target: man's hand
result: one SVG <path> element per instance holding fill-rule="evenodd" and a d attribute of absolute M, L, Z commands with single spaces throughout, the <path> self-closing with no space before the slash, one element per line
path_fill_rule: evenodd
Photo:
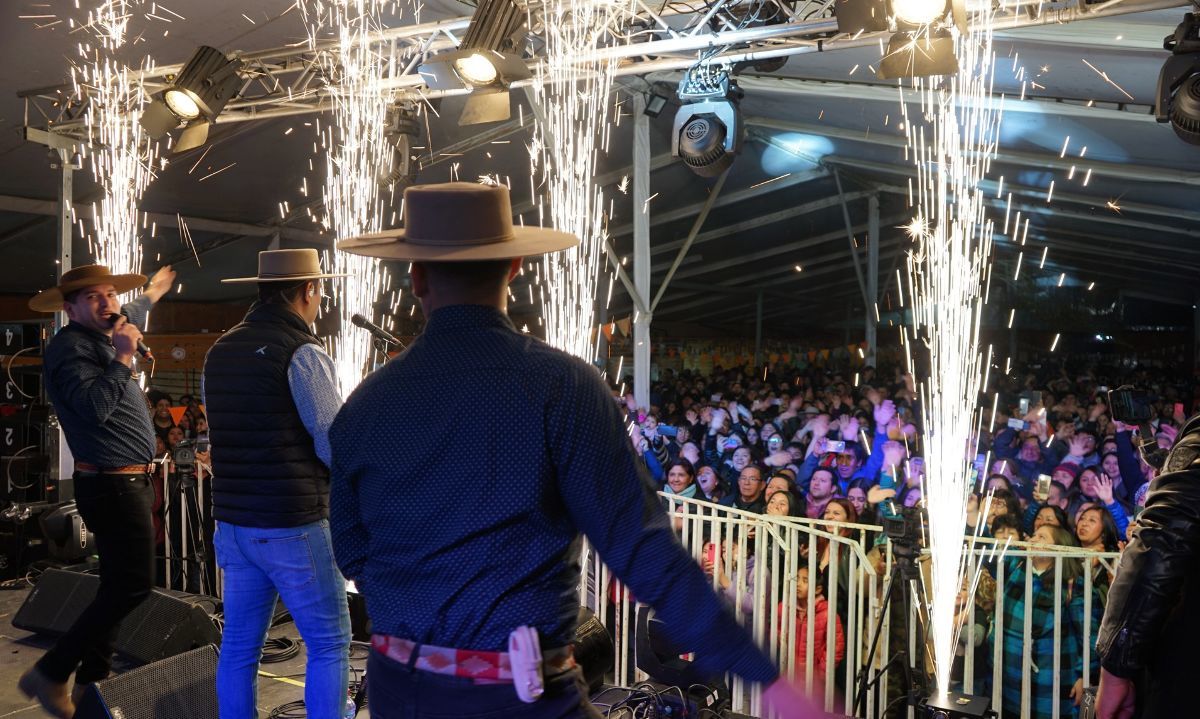
<path fill-rule="evenodd" d="M 876 431 L 886 431 L 885 429 L 896 415 L 896 411 L 894 403 L 890 400 L 885 400 L 875 407 L 873 412 L 876 425 Z"/>
<path fill-rule="evenodd" d="M 773 711 L 775 716 L 781 719 L 820 719 L 825 716 L 824 713 L 815 709 L 799 687 L 781 678 L 764 688 L 763 699 L 766 706 L 768 715 Z"/>
<path fill-rule="evenodd" d="M 142 339 L 142 334 L 134 324 L 130 323 L 124 315 L 120 315 L 113 326 L 112 343 L 116 353 L 116 360 L 127 366 L 132 366 L 132 360 L 136 350 L 138 342 Z"/>
<path fill-rule="evenodd" d="M 843 415 L 844 419 L 840 422 L 841 428 L 841 436 L 844 441 L 858 441 L 859 424 L 856 418 Z"/>
<path fill-rule="evenodd" d="M 896 496 L 896 492 L 894 489 L 880 487 L 879 485 L 875 485 L 868 491 L 867 498 L 868 503 L 874 505 Z"/>
<path fill-rule="evenodd" d="M 1097 719 L 1130 719 L 1134 716 L 1135 702 L 1135 689 L 1132 681 L 1112 675 L 1106 670 L 1102 669 L 1097 694 L 1097 706 L 1096 713 Z"/>
<path fill-rule="evenodd" d="M 883 466 L 884 470 L 897 470 L 903 466 L 904 461 L 906 454 L 905 446 L 900 442 L 892 440 L 888 440 L 883 446 L 884 455 Z M 892 476 L 897 476 L 894 472 Z"/>
<path fill-rule="evenodd" d="M 818 415 L 811 421 L 811 430 L 814 438 L 824 438 L 828 435 L 830 428 L 830 421 L 828 417 L 824 415 Z"/>
<path fill-rule="evenodd" d="M 152 277 L 144 293 L 148 297 L 155 303 L 171 290 L 174 284 L 176 273 L 169 264 L 160 268 Z"/>

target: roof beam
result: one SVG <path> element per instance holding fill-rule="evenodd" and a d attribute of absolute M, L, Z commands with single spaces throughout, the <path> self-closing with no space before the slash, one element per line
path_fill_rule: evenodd
<path fill-rule="evenodd" d="M 313 231 L 269 225 L 259 225 L 197 217 L 184 217 L 183 221 L 190 230 L 256 237 L 270 236 L 278 233 L 283 239 L 308 244 L 325 245 L 330 243 L 328 237 Z M 57 215 L 58 201 L 6 195 L 0 195 L 0 211 L 4 211 L 35 215 Z M 148 221 L 160 226 L 178 228 L 180 223 L 177 214 L 148 213 Z M 75 203 L 74 208 L 74 217 L 91 220 L 93 216 L 91 203 Z"/>
<path fill-rule="evenodd" d="M 713 209 L 735 204 L 757 197 L 779 191 L 808 182 L 829 177 L 829 172 L 823 168 L 793 174 L 774 182 L 760 183 L 744 189 L 731 192 L 723 192 L 713 205 Z M 704 207 L 704 202 L 698 202 L 670 211 L 651 213 L 651 227 L 683 219 L 691 218 Z M 616 237 L 632 234 L 632 223 L 627 223 L 610 229 L 610 237 Z"/>
<path fill-rule="evenodd" d="M 824 158 L 824 163 L 848 166 L 867 171 L 905 176 L 915 176 L 915 167 L 909 163 L 899 165 L 842 156 L 833 155 Z M 1173 208 L 1137 203 L 1123 203 L 1119 205 L 1122 212 L 1142 214 L 1188 220 L 1200 224 L 1200 212 L 1183 208 Z M 1054 200 L 1093 207 L 1105 205 L 1105 200 L 1091 196 L 1055 190 Z M 1045 200 L 1046 188 L 1036 188 L 1014 184 L 1006 180 L 1003 188 L 1017 195 L 1032 197 Z M 990 189 L 999 189 L 999 183 L 994 180 L 982 180 L 979 186 Z M 900 187 L 880 187 L 907 195 L 907 189 Z"/>

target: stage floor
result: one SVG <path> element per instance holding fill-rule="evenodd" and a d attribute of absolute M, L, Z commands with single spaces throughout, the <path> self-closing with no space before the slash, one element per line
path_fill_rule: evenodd
<path fill-rule="evenodd" d="M 28 589 L 16 590 L 0 590 L 0 719 L 45 717 L 37 705 L 24 697 L 16 687 L 16 680 L 26 668 L 36 661 L 51 644 L 51 640 L 14 628 L 10 622 L 27 595 Z M 260 719 L 268 717 L 274 707 L 303 698 L 304 649 L 301 643 L 301 653 L 287 661 L 261 665 L 259 681 L 258 706 Z M 290 621 L 270 630 L 270 637 L 286 636 L 298 641 L 299 633 Z M 365 665 L 365 652 L 355 649 L 352 658 L 352 680 L 360 674 Z M 118 655 L 116 665 L 118 671 L 129 668 Z M 366 717 L 365 711 L 358 716 Z"/>

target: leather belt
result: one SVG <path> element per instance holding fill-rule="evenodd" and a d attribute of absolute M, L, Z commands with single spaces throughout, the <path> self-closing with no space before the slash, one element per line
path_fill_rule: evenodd
<path fill-rule="evenodd" d="M 112 475 L 134 475 L 149 474 L 153 473 L 153 463 L 148 463 L 144 465 L 131 465 L 113 468 L 102 468 L 90 463 L 76 461 L 74 466 L 76 472 L 87 474 Z"/>
<path fill-rule="evenodd" d="M 396 661 L 423 671 L 471 679 L 477 684 L 491 684 L 512 683 L 513 678 L 509 653 L 454 649 L 423 645 L 410 640 L 383 634 L 373 634 L 371 643 L 375 651 Z M 576 667 L 572 646 L 543 650 L 543 674 L 550 677 Z"/>

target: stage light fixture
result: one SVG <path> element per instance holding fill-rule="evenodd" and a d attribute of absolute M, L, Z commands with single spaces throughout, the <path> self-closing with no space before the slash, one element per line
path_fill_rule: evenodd
<path fill-rule="evenodd" d="M 646 101 L 645 107 L 643 111 L 645 115 L 653 118 L 657 118 L 665 108 L 668 102 L 668 97 L 657 93 L 658 92 L 651 91 Z"/>
<path fill-rule="evenodd" d="M 948 30 L 940 29 L 917 33 L 907 32 L 897 32 L 890 39 L 884 56 L 877 71 L 877 77 L 881 79 L 890 79 L 954 74 L 958 69 L 953 38 Z"/>
<path fill-rule="evenodd" d="M 1155 105 L 1155 118 L 1160 123 L 1169 123 L 1178 137 L 1189 144 L 1200 145 L 1200 13 L 1188 13 L 1172 34 L 1164 38 L 1164 48 L 1172 53 L 1163 65 L 1158 82 Z"/>
<path fill-rule="evenodd" d="M 891 13 L 895 18 L 897 22 L 915 26 L 923 26 L 931 24 L 944 17 L 948 9 L 947 0 L 891 0 Z"/>
<path fill-rule="evenodd" d="M 693 172 L 702 177 L 716 177 L 730 167 L 742 144 L 744 126 L 738 105 L 743 94 L 730 79 L 727 68 L 706 66 L 690 67 L 681 81 L 676 94 L 683 103 L 675 115 L 672 136 L 672 155 L 680 158 Z"/>
<path fill-rule="evenodd" d="M 172 85 L 154 98 L 141 116 L 140 123 L 152 138 L 161 137 L 184 123 L 188 125 L 174 146 L 174 152 L 181 152 L 201 145 L 207 141 L 208 130 L 228 102 L 238 95 L 245 82 L 240 73 L 243 66 L 242 60 L 228 58 L 219 50 L 206 46 L 200 46 L 178 74 L 169 78 Z"/>
<path fill-rule="evenodd" d="M 471 90 L 459 121 L 460 125 L 507 120 L 511 115 L 508 88 L 513 82 L 531 77 L 530 70 L 521 56 L 524 34 L 525 11 L 510 0 L 480 0 L 459 48 L 432 56 L 419 66 L 418 71 L 431 90 Z"/>
<path fill-rule="evenodd" d="M 384 134 L 385 138 L 393 149 L 392 165 L 389 173 L 380 178 L 380 183 L 386 187 L 392 187 L 401 197 L 404 189 L 416 181 L 418 166 L 415 156 L 414 145 L 420 134 L 420 125 L 417 114 L 415 104 L 402 102 L 394 105 L 389 109 L 387 123 Z"/>
<path fill-rule="evenodd" d="M 491 85 L 498 79 L 499 75 L 496 65 L 483 54 L 476 52 L 456 60 L 453 65 L 461 78 L 467 83 L 475 87 Z"/>

